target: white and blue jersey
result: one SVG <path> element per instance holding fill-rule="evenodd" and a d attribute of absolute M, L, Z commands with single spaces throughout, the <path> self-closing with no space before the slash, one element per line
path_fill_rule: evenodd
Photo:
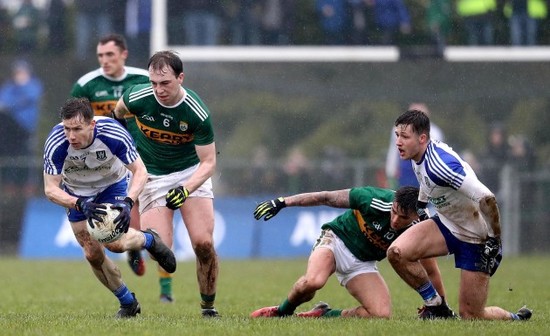
<path fill-rule="evenodd" d="M 132 138 L 126 130 L 116 120 L 106 117 L 94 117 L 96 124 L 94 132 L 94 139 L 89 147 L 81 149 L 73 149 L 65 135 L 62 123 L 53 127 L 45 142 L 44 159 L 44 173 L 51 175 L 62 175 L 62 182 L 65 189 L 72 194 L 82 196 L 94 196 L 114 184 L 126 178 L 129 170 L 124 166 L 132 163 L 139 157 Z"/>
<path fill-rule="evenodd" d="M 480 210 L 479 201 L 486 196 L 494 195 L 485 185 L 480 182 L 470 165 L 464 161 L 447 144 L 437 141 L 430 141 L 421 162 L 412 162 L 413 169 L 420 185 L 419 201 L 432 203 L 437 210 L 442 223 L 449 229 L 452 234 L 460 240 L 468 243 L 481 244 L 485 241 L 490 229 Z"/>

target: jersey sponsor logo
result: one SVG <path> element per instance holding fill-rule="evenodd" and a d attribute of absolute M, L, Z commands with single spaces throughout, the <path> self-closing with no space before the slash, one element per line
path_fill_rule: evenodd
<path fill-rule="evenodd" d="M 108 94 L 107 90 L 104 90 L 100 91 L 96 91 L 95 93 L 95 97 L 103 97 L 108 95 Z"/>
<path fill-rule="evenodd" d="M 103 151 L 97 151 L 96 153 L 96 157 L 98 161 L 103 161 L 107 159 L 106 151 L 102 150 Z"/>
<path fill-rule="evenodd" d="M 443 207 L 444 206 L 449 204 L 449 203 L 446 199 L 445 195 L 438 197 L 429 197 L 429 201 L 438 209 Z"/>
<path fill-rule="evenodd" d="M 87 172 L 91 172 L 108 171 L 111 169 L 111 165 L 103 165 L 95 168 L 91 168 L 87 166 L 83 166 L 79 167 L 80 166 L 66 167 L 64 168 L 64 172 L 65 174 L 69 174 L 81 172 L 85 171 Z"/>
<path fill-rule="evenodd" d="M 174 118 L 172 115 L 164 113 L 160 113 L 161 116 L 171 120 L 175 119 Z"/>
<path fill-rule="evenodd" d="M 91 101 L 91 105 L 93 109 L 96 116 L 109 116 L 111 115 L 111 111 L 115 108 L 117 101 L 115 100 L 111 100 L 113 101 L 92 102 Z"/>
<path fill-rule="evenodd" d="M 194 137 L 192 134 L 179 134 L 167 131 L 168 130 L 161 130 L 145 125 L 138 121 L 138 125 L 140 130 L 146 137 L 157 142 L 159 142 L 174 145 L 178 145 L 191 142 L 193 141 Z"/>
<path fill-rule="evenodd" d="M 368 241 L 373 245 L 381 250 L 386 251 L 389 247 L 391 243 L 391 239 L 395 238 L 394 234 L 387 236 L 387 232 L 382 238 L 379 232 L 375 231 L 377 230 L 380 231 L 379 227 L 381 227 L 379 223 L 375 222 L 372 224 L 376 226 L 376 230 L 367 224 L 362 215 L 360 211 L 356 210 L 353 210 L 353 213 L 358 223 L 359 228 L 363 233 Z M 390 241 L 386 241 L 385 239 L 390 239 Z"/>
<path fill-rule="evenodd" d="M 142 116 L 139 118 L 149 121 L 154 122 L 155 120 L 156 119 L 152 116 L 146 115 Z"/>

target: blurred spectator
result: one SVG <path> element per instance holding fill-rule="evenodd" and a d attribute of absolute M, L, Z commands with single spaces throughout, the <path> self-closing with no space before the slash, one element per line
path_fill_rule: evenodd
<path fill-rule="evenodd" d="M 508 0 L 505 5 L 504 10 L 504 14 L 509 20 L 510 43 L 515 46 L 525 45 L 532 46 L 537 44 L 539 23 L 547 17 L 547 0 Z"/>
<path fill-rule="evenodd" d="M 480 164 L 481 164 L 482 172 L 480 179 L 488 188 L 498 194 L 500 189 L 500 176 L 503 168 L 508 163 L 510 150 L 507 140 L 507 132 L 503 125 L 499 123 L 496 123 L 491 126 L 488 141 L 487 147 L 482 157 Z"/>
<path fill-rule="evenodd" d="M 230 44 L 237 45 L 256 45 L 260 44 L 260 2 L 253 0 L 232 0 L 228 13 L 229 12 Z"/>
<path fill-rule="evenodd" d="M 125 35 L 128 45 L 128 50 L 132 51 L 128 59 L 128 64 L 132 64 L 135 66 L 142 66 L 147 63 L 150 55 L 150 38 L 151 28 L 152 0 L 126 0 L 125 25 Z"/>
<path fill-rule="evenodd" d="M 323 32 L 324 38 L 324 43 L 328 45 L 344 45 L 346 42 L 346 34 L 348 33 L 349 21 L 349 12 L 347 8 L 346 0 L 316 0 L 315 7 L 318 17 L 320 26 Z"/>
<path fill-rule="evenodd" d="M 42 13 L 34 4 L 32 0 L 23 0 L 20 7 L 14 14 L 12 18 L 12 22 L 17 53 L 29 53 L 36 50 L 39 40 L 39 32 L 42 21 Z"/>
<path fill-rule="evenodd" d="M 102 37 L 114 32 L 113 25 L 113 15 L 114 11 L 120 11 L 120 5 L 110 0 L 74 0 L 76 15 L 75 21 L 76 53 L 76 57 L 78 61 L 84 61 L 93 54 L 95 60 L 95 49 L 93 52 L 91 47 L 95 47 L 95 41 Z"/>
<path fill-rule="evenodd" d="M 182 11 L 185 34 L 185 44 L 190 45 L 206 45 L 210 46 L 220 44 L 220 35 L 222 28 L 222 24 L 223 10 L 221 0 L 186 0 L 182 2 Z"/>
<path fill-rule="evenodd" d="M 0 112 L 3 116 L 0 128 L 0 134 L 5 137 L 2 141 L 2 159 L 31 155 L 36 152 L 37 145 L 37 129 L 43 90 L 42 82 L 32 74 L 30 63 L 19 59 L 12 64 L 12 77 L 0 87 Z M 32 193 L 37 186 L 37 181 L 29 179 L 32 176 L 36 177 L 37 173 L 30 175 L 27 167 L 22 168 L 15 166 L 4 170 L 1 179 L 5 192 L 12 193 L 22 188 L 28 193 Z"/>
<path fill-rule="evenodd" d="M 318 175 L 322 178 L 314 189 L 323 188 L 330 190 L 347 188 L 354 183 L 353 178 L 353 174 L 351 174 L 346 170 L 348 159 L 344 150 L 334 145 L 328 145 L 323 148 L 321 160 L 321 174 Z"/>
<path fill-rule="evenodd" d="M 374 0 L 374 15 L 379 37 L 379 43 L 383 45 L 393 45 L 397 43 L 397 40 L 400 34 L 407 35 L 411 33 L 411 23 L 408 10 L 403 0 Z"/>
<path fill-rule="evenodd" d="M 370 36 L 370 32 L 369 28 L 372 28 L 372 18 L 373 0 L 348 0 L 348 9 L 350 13 L 351 22 L 349 29 L 349 44 L 354 45 L 367 45 L 372 43 Z"/>
<path fill-rule="evenodd" d="M 262 43 L 266 45 L 285 45 L 292 44 L 291 39 L 291 34 L 294 24 L 296 0 L 262 0 L 262 12 L 261 21 Z"/>
<path fill-rule="evenodd" d="M 494 44 L 494 28 L 493 21 L 497 5 L 496 0 L 458 0 L 456 4 L 458 16 L 463 20 L 467 44 L 471 46 L 476 45 L 490 45 Z"/>
<path fill-rule="evenodd" d="M 298 148 L 294 148 L 289 154 L 283 166 L 283 170 L 287 181 L 285 192 L 291 194 L 307 191 L 309 189 L 310 171 L 311 167 L 308 159 L 305 155 L 302 150 Z"/>
<path fill-rule="evenodd" d="M 452 7 L 451 0 L 430 0 L 426 9 L 426 21 L 432 42 L 437 48 L 438 55 L 443 55 L 447 43 L 447 39 L 451 30 L 451 25 Z"/>
<path fill-rule="evenodd" d="M 533 149 L 528 140 L 525 136 L 521 135 L 513 135 L 508 138 L 508 143 L 510 147 L 510 162 L 518 171 L 523 172 L 530 172 L 534 170 L 536 165 L 536 157 Z"/>
<path fill-rule="evenodd" d="M 61 53 L 67 50 L 67 36 L 68 32 L 67 27 L 67 8 L 64 0 L 50 0 L 49 6 L 47 10 L 48 39 L 48 51 L 56 53 Z"/>
<path fill-rule="evenodd" d="M 411 160 L 402 160 L 399 155 L 396 145 L 395 127 L 392 126 L 389 146 L 387 153 L 385 170 L 388 187 L 395 190 L 402 186 L 419 186 L 419 184 L 414 173 Z M 430 117 L 431 121 L 430 128 L 430 139 L 433 140 L 444 141 L 444 134 L 440 127 L 435 124 L 432 117 Z M 418 110 L 423 112 L 430 116 L 430 111 L 425 103 L 410 103 L 407 110 Z"/>

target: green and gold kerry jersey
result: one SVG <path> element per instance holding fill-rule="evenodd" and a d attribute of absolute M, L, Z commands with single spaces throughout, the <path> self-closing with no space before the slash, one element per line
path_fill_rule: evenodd
<path fill-rule="evenodd" d="M 330 228 L 344 243 L 349 250 L 359 259 L 363 261 L 383 260 L 386 256 L 386 252 L 391 243 L 404 231 L 402 229 L 398 232 L 392 229 L 390 223 L 391 213 L 391 209 L 394 198 L 394 191 L 386 189 L 371 187 L 362 187 L 360 188 L 352 188 L 349 195 L 350 205 L 350 209 L 330 222 L 323 225 L 323 229 Z"/>
<path fill-rule="evenodd" d="M 214 142 L 214 135 L 209 110 L 196 93 L 186 88 L 181 101 L 174 106 L 168 107 L 159 104 L 155 97 L 151 84 L 141 84 L 131 88 L 124 93 L 123 100 L 131 115 L 126 115 L 136 123 L 128 123 L 128 130 L 135 140 L 139 152 L 150 174 L 157 175 L 164 175 L 183 170 L 200 162 L 195 150 L 195 145 L 207 145 Z"/>
<path fill-rule="evenodd" d="M 111 117 L 111 112 L 119 99 L 126 90 L 133 85 L 147 83 L 149 82 L 149 76 L 146 70 L 138 68 L 125 66 L 125 74 L 118 78 L 106 76 L 101 68 L 99 68 L 84 75 L 73 85 L 71 92 L 71 97 L 85 97 L 90 101 L 93 109 L 96 116 L 106 116 Z"/>

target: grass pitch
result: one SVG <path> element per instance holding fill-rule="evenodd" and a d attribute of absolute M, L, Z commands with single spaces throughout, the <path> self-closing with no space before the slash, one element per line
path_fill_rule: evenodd
<path fill-rule="evenodd" d="M 194 263 L 180 263 L 174 277 L 174 293 L 177 301 L 172 304 L 161 304 L 158 299 L 158 281 L 154 262 L 148 261 L 147 273 L 142 277 L 134 276 L 124 261 L 119 262 L 126 284 L 135 292 L 142 306 L 142 313 L 137 319 L 117 320 L 113 318 L 118 308 L 118 301 L 94 277 L 85 261 L 26 261 L 10 258 L 0 259 L 2 278 L 0 284 L 0 335 L 7 335 L 199 335 L 314 335 L 452 335 L 550 335 L 550 287 L 547 280 L 550 276 L 550 257 L 534 256 L 517 258 L 506 258 L 491 282 L 489 305 L 497 305 L 514 312 L 525 303 L 534 310 L 533 318 L 527 322 L 481 321 L 421 321 L 416 318 L 416 308 L 422 305 L 421 298 L 398 278 L 386 261 L 380 263 L 380 270 L 389 285 L 393 302 L 393 316 L 391 320 L 341 319 L 302 319 L 294 317 L 281 319 L 252 319 L 248 317 L 251 311 L 261 307 L 279 304 L 285 297 L 294 282 L 305 270 L 307 260 L 263 260 L 241 261 L 221 260 L 221 266 L 216 307 L 224 317 L 214 320 L 207 320 L 200 317 L 199 302 Z M 349 308 L 358 304 L 333 277 L 311 302 L 299 307 L 297 311 L 309 310 L 316 301 L 322 300 L 337 308 Z M 457 312 L 458 270 L 454 269 L 452 258 L 439 258 L 447 291 L 448 303 Z"/>

